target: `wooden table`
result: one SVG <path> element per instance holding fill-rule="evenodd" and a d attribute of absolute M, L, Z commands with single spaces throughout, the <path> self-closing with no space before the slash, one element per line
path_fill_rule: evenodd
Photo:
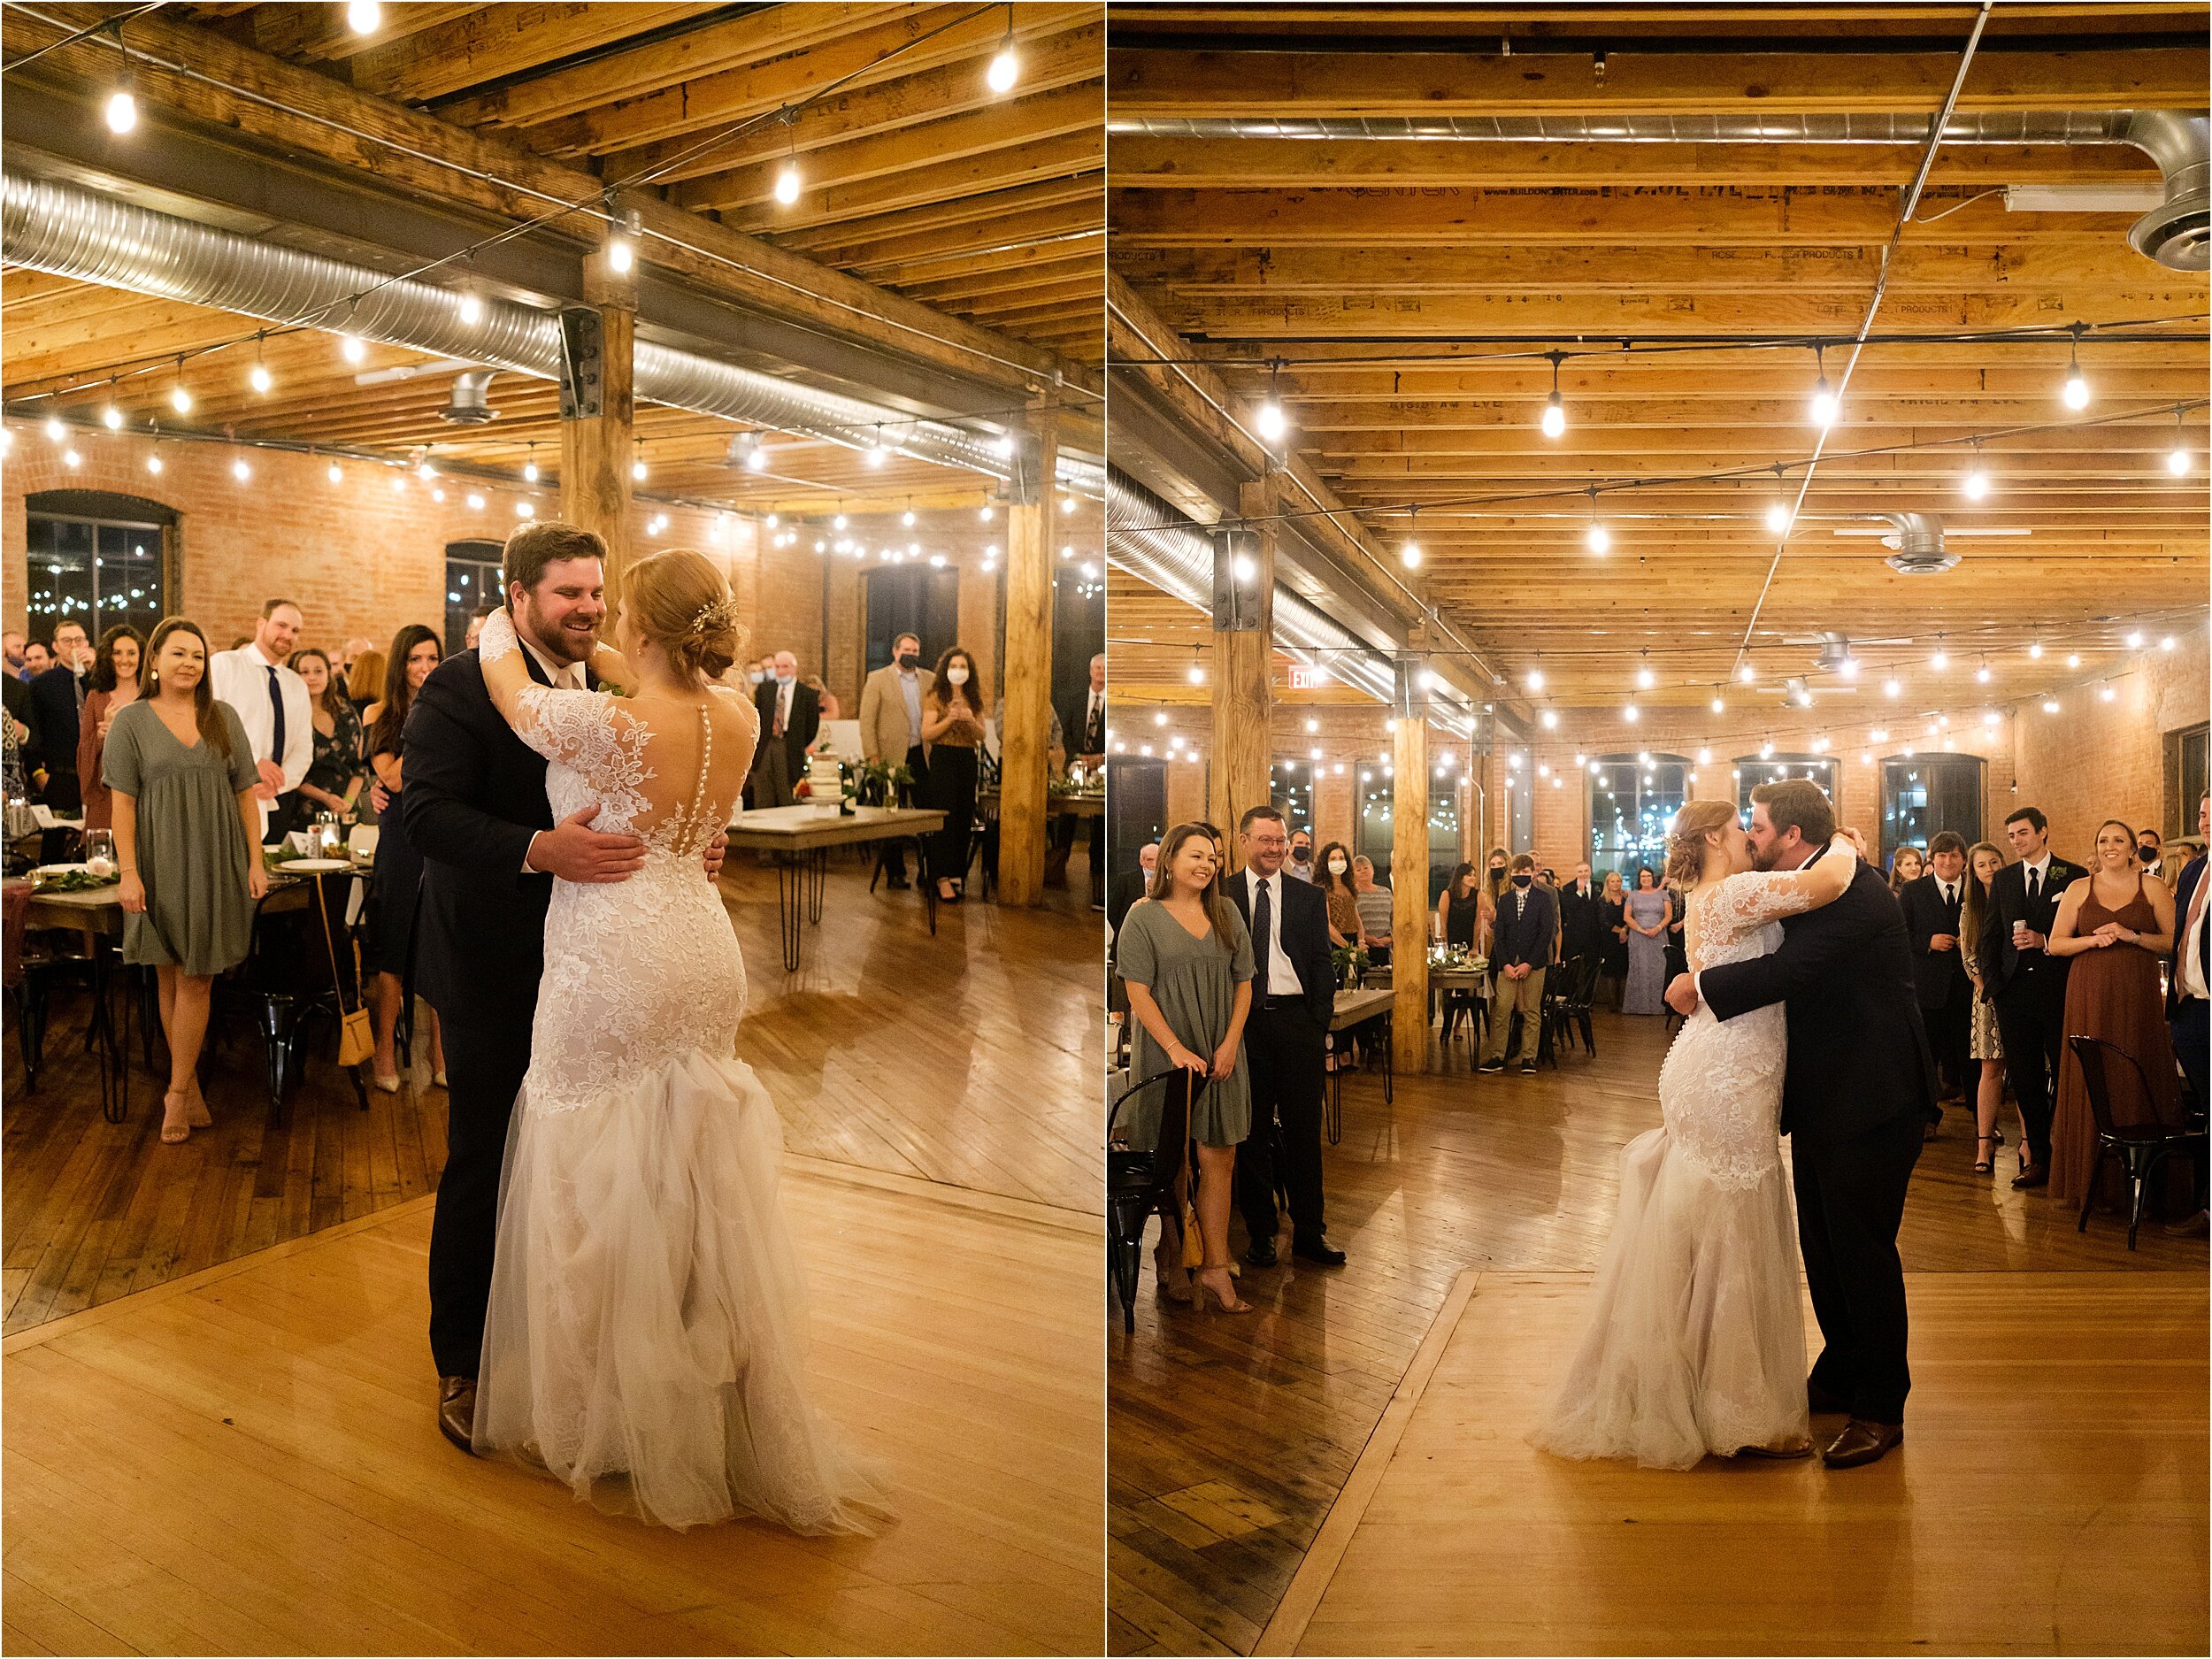
<path fill-rule="evenodd" d="M 1331 1034 L 1347 1032 L 1363 1025 L 1379 1021 L 1383 1027 L 1384 1091 L 1386 1104 L 1394 1103 L 1394 1071 L 1390 1048 L 1394 993 L 1389 988 L 1359 988 L 1338 990 L 1329 1028 Z M 1325 1112 L 1325 1125 L 1330 1144 L 1340 1142 L 1342 1112 L 1341 1097 L 1344 1070 L 1340 1054 L 1340 1067 L 1330 1074 Z"/>
<path fill-rule="evenodd" d="M 1078 794 L 1048 795 L 1046 810 L 1048 817 L 1099 818 L 1103 815 L 1105 801 L 1103 792 L 1087 792 Z M 1000 790 L 992 789 L 979 792 L 978 806 L 987 813 L 996 813 L 1000 805 Z"/>
<path fill-rule="evenodd" d="M 803 924 L 819 925 L 828 849 L 833 847 L 912 841 L 916 849 L 918 879 L 931 933 L 935 933 L 937 897 L 924 838 L 942 828 L 947 814 L 941 810 L 858 806 L 852 814 L 830 813 L 809 804 L 746 811 L 726 829 L 726 846 L 732 850 L 760 850 L 775 854 L 779 878 L 779 903 L 783 964 L 791 972 L 801 966 Z"/>

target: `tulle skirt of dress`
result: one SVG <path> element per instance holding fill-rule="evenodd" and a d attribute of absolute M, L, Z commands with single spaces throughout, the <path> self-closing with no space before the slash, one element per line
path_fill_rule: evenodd
<path fill-rule="evenodd" d="M 475 1449 L 541 1465 L 602 1509 L 679 1528 L 751 1513 L 806 1533 L 872 1531 L 887 1514 L 878 1480 L 810 1405 L 804 1371 L 805 1288 L 778 1200 L 781 1130 L 772 1101 L 744 1063 L 694 1050 L 649 1071 L 611 1097 L 570 1110 L 532 1113 L 526 1087 L 511 1124 L 475 1424 Z"/>
<path fill-rule="evenodd" d="M 1647 1468 L 1688 1469 L 1706 1455 L 1804 1439 L 1808 1432 L 1805 1346 L 1791 1194 L 1780 1163 L 1747 1187 L 1720 1181 L 1661 1127 L 1637 1136 L 1622 1153 L 1619 1210 L 1594 1284 L 1594 1312 L 1529 1440 L 1540 1448 L 1568 1458 L 1631 1458 Z"/>

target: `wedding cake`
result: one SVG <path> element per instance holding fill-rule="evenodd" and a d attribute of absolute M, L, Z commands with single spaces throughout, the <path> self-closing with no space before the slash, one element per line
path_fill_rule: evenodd
<path fill-rule="evenodd" d="M 835 815 L 842 810 L 842 769 L 840 762 L 830 755 L 816 754 L 810 757 L 806 778 L 809 798 L 818 812 Z"/>

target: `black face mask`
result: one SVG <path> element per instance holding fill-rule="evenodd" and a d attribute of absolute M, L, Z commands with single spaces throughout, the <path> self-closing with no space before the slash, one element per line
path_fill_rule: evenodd
<path fill-rule="evenodd" d="M 1308 847 L 1293 847 L 1291 854 L 1292 858 L 1294 863 L 1302 864 L 1310 862 L 1311 857 L 1311 849 Z"/>
<path fill-rule="evenodd" d="M 1519 888 L 1528 888 L 1532 884 L 1533 879 L 1532 876 L 1526 874 L 1521 874 L 1511 877 L 1512 884 Z"/>
<path fill-rule="evenodd" d="M 2154 845 L 2147 843 L 2139 845 L 2138 851 L 2141 862 L 2147 864 L 2157 862 L 2160 856 L 2160 849 Z"/>
<path fill-rule="evenodd" d="M 918 666 L 919 657 L 918 654 L 911 652 L 906 652 L 899 655 L 896 664 L 903 671 L 911 672 Z"/>

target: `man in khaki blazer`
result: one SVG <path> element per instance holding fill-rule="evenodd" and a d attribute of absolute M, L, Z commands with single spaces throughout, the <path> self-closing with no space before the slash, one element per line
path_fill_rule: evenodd
<path fill-rule="evenodd" d="M 914 794 L 918 800 L 927 767 L 920 735 L 922 703 L 934 686 L 934 672 L 920 665 L 920 641 L 911 633 L 900 634 L 893 642 L 894 662 L 870 673 L 864 684 L 858 718 L 864 758 L 908 767 L 915 779 Z M 881 856 L 889 886 L 902 889 L 909 886 L 902 846 L 887 844 Z"/>

